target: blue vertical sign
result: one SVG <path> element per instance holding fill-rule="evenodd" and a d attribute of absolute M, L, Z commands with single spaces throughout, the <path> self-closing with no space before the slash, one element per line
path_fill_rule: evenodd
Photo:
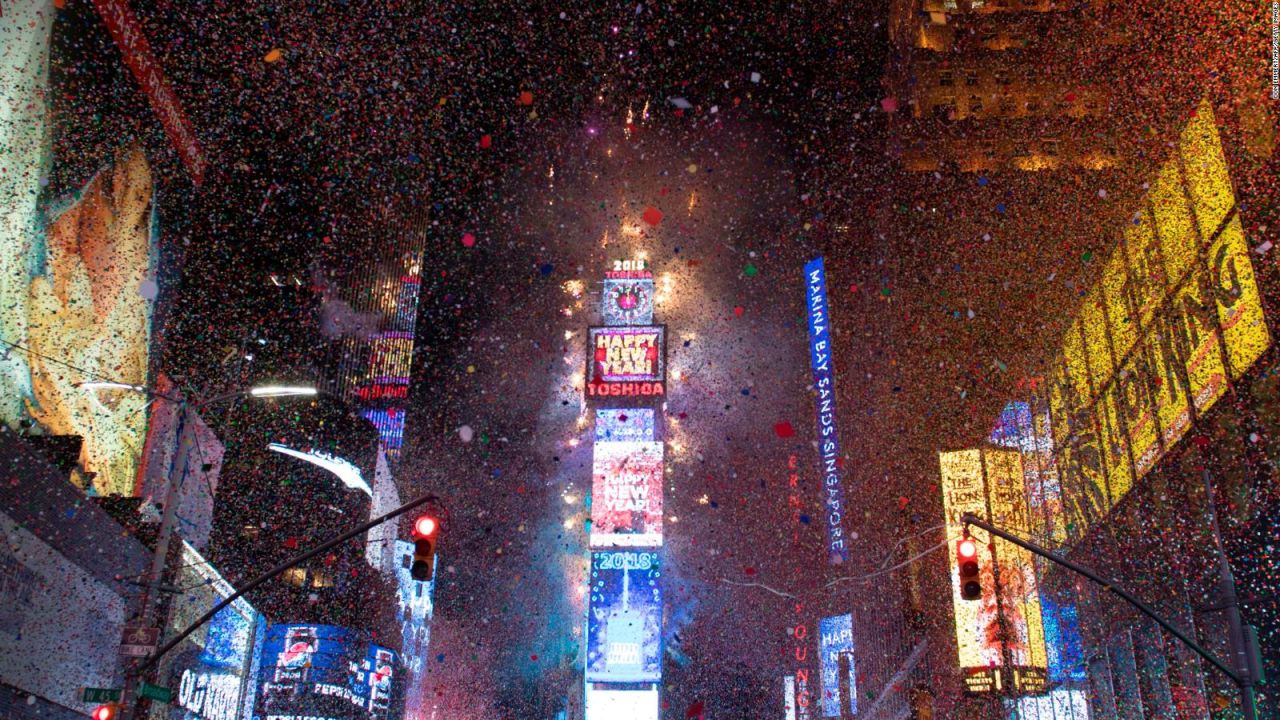
<path fill-rule="evenodd" d="M 817 430 L 824 491 L 824 514 L 827 530 L 829 563 L 840 564 L 848 560 L 848 549 L 842 525 L 844 499 L 838 463 L 839 447 L 836 420 L 830 325 L 823 258 L 819 257 L 806 264 L 804 273 L 805 277 L 812 371 L 816 398 Z"/>

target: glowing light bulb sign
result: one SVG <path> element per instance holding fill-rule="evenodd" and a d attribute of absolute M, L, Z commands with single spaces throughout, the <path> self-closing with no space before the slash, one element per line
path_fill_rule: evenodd
<path fill-rule="evenodd" d="M 586 388 L 588 400 L 606 398 L 614 402 L 632 400 L 665 399 L 665 325 L 633 326 L 589 327 L 589 363 Z"/>

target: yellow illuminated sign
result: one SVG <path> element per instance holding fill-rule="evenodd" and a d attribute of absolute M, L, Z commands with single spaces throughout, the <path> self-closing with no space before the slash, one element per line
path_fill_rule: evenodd
<path fill-rule="evenodd" d="M 1136 208 L 1105 264 L 1100 281 L 1086 294 L 1084 304 L 1063 339 L 1058 359 L 1049 374 L 1049 401 L 1053 422 L 1055 459 L 1062 476 L 1064 524 L 1071 539 L 1079 539 L 1091 523 L 1105 514 L 1189 431 L 1194 414 L 1206 412 L 1226 392 L 1229 379 L 1238 379 L 1272 344 L 1211 105 L 1205 100 L 1180 135 L 1174 155 L 1161 166 L 1141 206 Z"/>
<path fill-rule="evenodd" d="M 1021 453 L 1017 450 L 988 448 L 940 453 L 941 482 L 951 569 L 953 603 L 959 665 L 964 675 L 968 693 L 1005 692 L 1023 693 L 1043 691 L 1047 658 L 1037 579 L 1030 552 L 1001 541 L 992 551 L 989 534 L 979 528 L 972 528 L 972 535 L 978 542 L 978 561 L 983 592 L 980 600 L 966 600 L 961 597 L 958 560 L 954 548 L 963 536 L 962 516 L 969 512 L 1022 535 L 1030 534 L 1031 520 L 1027 500 Z"/>

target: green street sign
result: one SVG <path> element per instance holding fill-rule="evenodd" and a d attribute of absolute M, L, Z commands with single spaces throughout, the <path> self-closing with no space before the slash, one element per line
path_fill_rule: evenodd
<path fill-rule="evenodd" d="M 138 696 L 148 698 L 165 703 L 171 702 L 173 694 L 171 689 L 143 682 L 139 685 Z"/>
<path fill-rule="evenodd" d="M 90 703 L 96 703 L 115 702 L 120 700 L 122 693 L 122 689 L 115 689 L 95 688 L 85 687 L 83 694 L 83 702 Z"/>

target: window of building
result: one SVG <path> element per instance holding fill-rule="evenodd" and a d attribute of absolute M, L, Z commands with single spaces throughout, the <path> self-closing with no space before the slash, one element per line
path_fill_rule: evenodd
<path fill-rule="evenodd" d="M 1002 86 L 1007 86 L 1011 85 L 1013 81 L 1012 76 L 1009 72 L 1005 70 L 995 72 L 995 77 L 996 83 Z"/>
<path fill-rule="evenodd" d="M 977 71 L 969 70 L 971 71 L 966 71 L 965 84 L 971 87 L 979 85 L 979 75 Z"/>
<path fill-rule="evenodd" d="M 1038 114 L 1042 111 L 1042 106 L 1039 98 L 1034 96 L 1028 98 L 1025 106 L 1028 114 Z"/>
<path fill-rule="evenodd" d="M 1058 140 L 1045 140 L 1041 143 L 1043 154 L 1050 157 L 1057 157 L 1060 153 Z"/>
<path fill-rule="evenodd" d="M 980 115 L 984 111 L 982 98 L 978 95 L 972 95 L 969 99 L 969 113 L 972 115 Z"/>
<path fill-rule="evenodd" d="M 949 87 L 954 85 L 954 77 L 952 71 L 948 70 L 940 72 L 938 76 L 938 86 Z"/>
<path fill-rule="evenodd" d="M 406 570 L 411 568 L 412 558 L 410 554 L 403 554 L 402 557 L 402 568 L 406 569 Z"/>
<path fill-rule="evenodd" d="M 334 586 L 334 579 L 332 573 L 325 569 L 316 568 L 311 570 L 311 586 L 314 588 L 329 588 Z"/>
<path fill-rule="evenodd" d="M 1008 95 L 1001 95 L 998 101 L 999 111 L 1000 115 L 1009 116 L 1014 114 L 1014 105 L 1012 97 Z"/>
<path fill-rule="evenodd" d="M 933 107 L 932 110 L 933 118 L 944 121 L 953 119 L 956 107 L 955 98 L 950 97 L 940 99 Z"/>
<path fill-rule="evenodd" d="M 305 568 L 293 567 L 284 571 L 281 575 L 282 580 L 287 583 L 296 587 L 303 587 L 306 583 L 307 573 Z"/>

